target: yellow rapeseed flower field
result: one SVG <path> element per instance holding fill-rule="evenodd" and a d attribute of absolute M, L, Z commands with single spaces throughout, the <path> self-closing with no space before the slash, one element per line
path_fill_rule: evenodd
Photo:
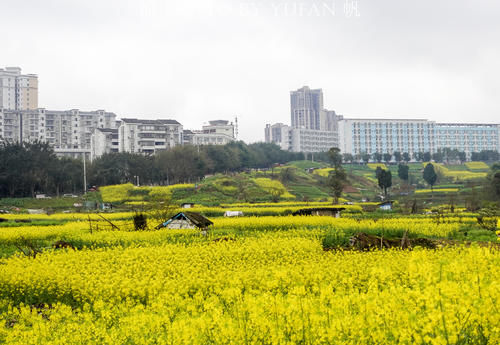
<path fill-rule="evenodd" d="M 471 170 L 485 170 L 489 169 L 489 167 L 486 163 L 482 162 L 466 162 L 465 164 L 468 169 Z"/>
<path fill-rule="evenodd" d="M 367 165 L 370 169 L 375 170 L 379 167 L 382 169 L 387 170 L 387 166 L 383 163 L 368 163 Z"/>
<path fill-rule="evenodd" d="M 383 219 L 339 218 L 316 216 L 269 216 L 230 218 L 211 218 L 214 224 L 205 237 L 196 229 L 132 231 L 131 213 L 107 215 L 121 230 L 112 230 L 107 222 L 94 215 L 94 230 L 90 231 L 87 215 L 82 214 L 61 225 L 0 227 L 0 244 L 5 245 L 17 243 L 21 239 L 40 244 L 44 250 L 34 258 L 19 254 L 0 258 L 0 344 L 326 344 L 455 344 L 500 343 L 500 314 L 497 309 L 500 298 L 500 252 L 497 247 L 459 246 L 428 249 L 369 251 L 325 251 L 320 243 L 325 234 L 335 232 L 342 235 L 360 232 L 385 236 L 407 234 L 411 237 L 447 238 L 477 221 L 473 214 L 429 216 L 398 216 Z M 79 249 L 54 250 L 50 245 L 57 240 L 69 241 Z M 245 209 L 272 209 L 273 205 L 241 205 Z M 282 205 L 287 210 L 298 205 Z"/>
<path fill-rule="evenodd" d="M 499 299 L 500 256 L 498 251 L 479 247 L 462 247 L 433 250 L 358 252 L 324 252 L 317 240 L 292 236 L 247 238 L 230 242 L 209 242 L 186 245 L 172 244 L 143 248 L 112 248 L 43 254 L 35 260 L 21 257 L 0 260 L 0 307 L 2 311 L 0 333 L 0 341 L 9 344 L 301 344 L 349 344 L 382 343 L 415 344 L 500 343 L 500 315 L 497 303 Z"/>

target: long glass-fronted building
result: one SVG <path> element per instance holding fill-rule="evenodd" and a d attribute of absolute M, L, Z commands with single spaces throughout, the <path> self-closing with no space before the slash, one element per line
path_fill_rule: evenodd
<path fill-rule="evenodd" d="M 411 154 L 418 152 L 428 152 L 432 153 L 444 148 L 456 149 L 465 153 L 470 157 L 471 153 L 489 150 L 500 151 L 500 124 L 481 124 L 437 123 L 432 121 L 413 119 L 409 120 L 397 119 L 354 119 L 344 118 L 339 121 L 339 144 L 342 152 L 354 154 L 369 153 L 367 154 L 382 153 L 407 152 Z"/>

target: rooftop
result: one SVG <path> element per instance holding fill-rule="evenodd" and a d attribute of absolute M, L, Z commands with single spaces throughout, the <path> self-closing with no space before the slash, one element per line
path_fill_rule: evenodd
<path fill-rule="evenodd" d="M 176 124 L 181 125 L 178 121 L 170 119 L 159 119 L 155 120 L 145 119 L 127 118 L 123 118 L 120 120 L 124 122 L 124 123 L 128 123 L 147 124 Z"/>

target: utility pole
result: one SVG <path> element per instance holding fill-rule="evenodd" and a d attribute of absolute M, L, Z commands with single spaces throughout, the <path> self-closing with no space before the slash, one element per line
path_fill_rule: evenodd
<path fill-rule="evenodd" d="M 87 181 L 86 178 L 86 161 L 85 152 L 83 152 L 83 169 L 84 189 L 83 187 L 84 195 L 86 194 Z"/>

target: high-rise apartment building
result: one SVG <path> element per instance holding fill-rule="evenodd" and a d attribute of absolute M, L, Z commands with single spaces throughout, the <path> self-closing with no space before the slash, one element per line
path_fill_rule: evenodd
<path fill-rule="evenodd" d="M 320 130 L 322 123 L 321 119 L 323 110 L 323 94 L 321 89 L 310 89 L 307 85 L 297 90 L 290 92 L 291 116 L 291 127 L 296 128 L 302 128 Z"/>
<path fill-rule="evenodd" d="M 22 74 L 20 67 L 8 67 L 4 68 L 0 68 L 0 109 L 15 110 L 33 110 L 38 108 L 38 77 L 34 74 Z"/>
<path fill-rule="evenodd" d="M 291 126 L 288 126 L 281 123 L 270 125 L 266 125 L 265 134 L 265 138 L 266 142 L 275 143 L 283 149 L 298 152 L 315 152 L 326 151 L 334 146 L 338 146 L 338 122 L 341 117 L 336 114 L 335 111 L 325 110 L 323 104 L 323 94 L 321 89 L 310 89 L 307 85 L 297 90 L 290 92 Z"/>
<path fill-rule="evenodd" d="M 116 128 L 116 115 L 103 110 L 91 111 L 82 111 L 75 109 L 64 111 L 47 110 L 42 108 L 33 110 L 4 110 L 0 109 L 0 136 L 3 140 L 11 142 L 31 142 L 36 141 L 47 142 L 54 148 L 54 152 L 59 156 L 66 156 L 76 158 L 80 157 L 85 154 L 90 159 L 92 134 L 96 128 Z"/>

